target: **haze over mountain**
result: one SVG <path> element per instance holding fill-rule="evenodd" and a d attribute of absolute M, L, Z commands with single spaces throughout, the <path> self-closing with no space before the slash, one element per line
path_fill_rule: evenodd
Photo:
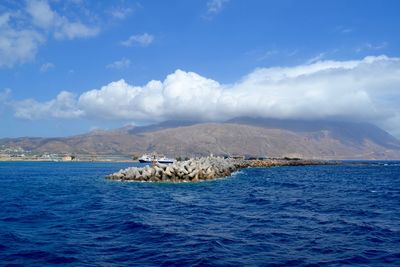
<path fill-rule="evenodd" d="M 150 153 L 155 151 L 170 156 L 197 156 L 213 154 L 218 155 L 239 155 L 252 156 L 318 158 L 331 159 L 400 159 L 400 141 L 381 129 L 371 124 L 320 120 L 316 121 L 286 120 L 251 118 L 241 117 L 221 123 L 201 123 L 185 121 L 169 121 L 154 125 L 142 127 L 135 127 L 131 126 L 109 131 L 95 130 L 87 134 L 61 138 L 28 138 L 2 139 L 0 143 L 7 146 L 18 147 L 38 153 L 67 153 L 101 155 L 135 155 L 139 156 L 143 153 Z"/>

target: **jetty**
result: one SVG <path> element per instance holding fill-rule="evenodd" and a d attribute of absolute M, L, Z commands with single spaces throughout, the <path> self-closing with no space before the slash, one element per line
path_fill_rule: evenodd
<path fill-rule="evenodd" d="M 316 165 L 320 165 L 335 164 L 331 162 L 316 160 L 288 159 L 275 159 L 253 160 L 236 159 L 230 158 L 226 159 L 221 157 L 204 157 L 183 161 L 178 161 L 168 165 L 158 163 L 151 165 L 153 166 L 148 165 L 144 167 L 130 167 L 106 176 L 107 179 L 121 181 L 159 182 L 193 182 L 209 180 L 229 176 L 234 172 L 244 168 L 253 167 L 295 166 Z"/>

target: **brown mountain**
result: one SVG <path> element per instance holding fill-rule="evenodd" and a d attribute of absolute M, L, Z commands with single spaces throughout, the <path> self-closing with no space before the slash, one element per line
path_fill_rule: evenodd
<path fill-rule="evenodd" d="M 63 138 L 27 138 L 1 139 L 0 143 L 6 147 L 18 147 L 38 153 L 46 152 L 55 153 L 65 153 L 109 155 L 139 155 L 143 153 L 156 151 L 171 156 L 196 156 L 212 154 L 217 155 L 236 155 L 282 157 L 283 156 L 309 158 L 340 159 L 400 159 L 400 141 L 381 129 L 371 124 L 346 122 L 285 120 L 245 118 L 238 118 L 222 123 L 204 123 L 171 121 L 144 127 L 127 127 L 111 131 L 94 131 L 87 134 Z"/>

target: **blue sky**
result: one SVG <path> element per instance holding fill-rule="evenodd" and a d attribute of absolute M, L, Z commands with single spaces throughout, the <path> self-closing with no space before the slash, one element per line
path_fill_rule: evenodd
<path fill-rule="evenodd" d="M 400 110 L 396 105 L 400 99 L 399 62 L 400 32 L 399 1 L 265 1 L 213 0 L 205 1 L 93 1 L 78 0 L 62 1 L 9 1 L 0 2 L 0 116 L 1 124 L 0 137 L 35 136 L 63 136 L 82 133 L 94 128 L 114 128 L 129 124 L 143 124 L 178 118 L 217 121 L 243 115 L 280 118 L 321 119 L 341 119 L 372 122 L 400 138 Z"/>

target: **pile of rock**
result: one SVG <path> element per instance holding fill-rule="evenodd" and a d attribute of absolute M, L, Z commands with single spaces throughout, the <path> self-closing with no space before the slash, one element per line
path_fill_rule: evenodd
<path fill-rule="evenodd" d="M 327 165 L 338 164 L 335 162 L 325 161 L 319 160 L 297 159 L 291 159 L 280 158 L 276 159 L 256 160 L 252 160 L 248 161 L 247 167 L 264 167 L 285 166 L 297 166 L 316 165 Z"/>
<path fill-rule="evenodd" d="M 181 162 L 176 162 L 170 165 L 158 164 L 141 168 L 133 167 L 121 170 L 106 177 L 108 179 L 124 181 L 138 181 L 161 182 L 179 182 L 196 181 L 207 180 L 221 177 L 228 176 L 233 172 L 244 167 L 242 163 L 232 159 L 225 159 L 217 157 L 203 157 L 205 158 L 193 159 Z"/>
<path fill-rule="evenodd" d="M 176 162 L 170 165 L 160 164 L 156 164 L 152 166 L 146 166 L 141 168 L 133 167 L 121 170 L 106 177 L 108 179 L 122 181 L 136 181 L 159 182 L 190 182 L 214 179 L 231 175 L 234 172 L 240 169 L 248 167 L 262 167 L 285 166 L 321 165 L 332 164 L 332 163 L 326 161 L 291 159 L 278 159 L 256 160 L 228 159 L 217 157 L 205 157 L 201 158 L 193 159 L 181 162 Z"/>

